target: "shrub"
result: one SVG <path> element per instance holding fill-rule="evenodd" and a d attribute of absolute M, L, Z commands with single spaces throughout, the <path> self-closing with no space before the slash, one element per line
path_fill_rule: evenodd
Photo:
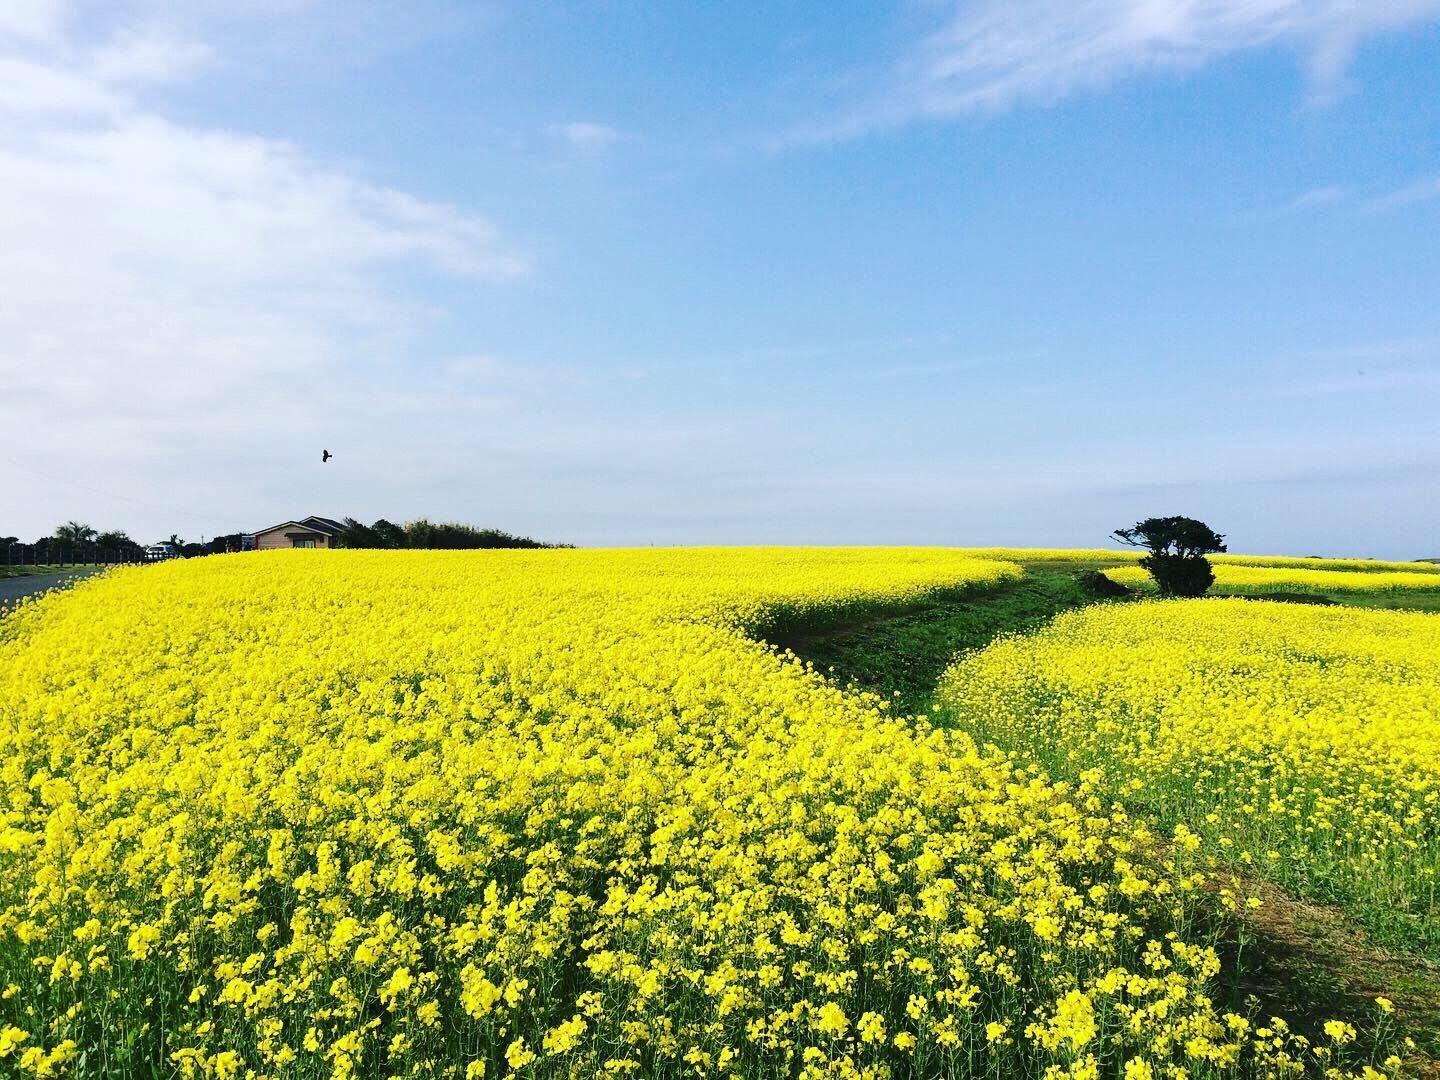
<path fill-rule="evenodd" d="M 1140 561 L 1140 566 L 1150 573 L 1162 595 L 1184 597 L 1198 597 L 1203 595 L 1214 582 L 1214 573 L 1207 559 L 1199 555 L 1182 555 L 1161 553 L 1148 555 Z"/>
<path fill-rule="evenodd" d="M 1075 577 L 1083 591 L 1092 596 L 1111 598 L 1128 597 L 1134 595 L 1133 590 L 1109 577 L 1103 572 L 1093 569 L 1085 569 L 1078 572 Z"/>

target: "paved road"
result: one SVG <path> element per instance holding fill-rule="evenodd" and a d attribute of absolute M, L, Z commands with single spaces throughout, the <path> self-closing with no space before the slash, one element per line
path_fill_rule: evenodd
<path fill-rule="evenodd" d="M 99 568 L 81 568 L 50 573 L 27 575 L 11 578 L 0 578 L 0 605 L 5 605 L 26 597 L 40 593 L 61 584 L 100 572 Z"/>

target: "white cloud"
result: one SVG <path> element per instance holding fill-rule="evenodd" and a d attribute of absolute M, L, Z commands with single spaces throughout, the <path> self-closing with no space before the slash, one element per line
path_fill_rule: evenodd
<path fill-rule="evenodd" d="M 576 149 L 590 151 L 604 150 L 618 142 L 629 140 L 633 137 L 609 125 L 591 121 L 573 121 L 554 125 L 549 128 L 551 134 L 564 140 Z"/>
<path fill-rule="evenodd" d="M 494 356 L 482 354 L 451 358 L 444 365 L 445 373 L 457 381 L 469 382 L 480 380 L 489 380 L 513 374 L 513 366 Z"/>
<path fill-rule="evenodd" d="M 801 139 L 842 138 L 915 119 L 999 110 L 1026 102 L 1045 104 L 1144 74 L 1188 72 L 1233 53 L 1278 46 L 1299 52 L 1305 59 L 1315 100 L 1336 96 L 1356 46 L 1367 37 L 1440 18 L 1440 0 L 959 0 L 944 27 L 927 38 L 896 67 L 886 89 L 836 123 L 799 133 Z"/>
<path fill-rule="evenodd" d="M 1440 177 L 1432 177 L 1416 181 L 1384 194 L 1366 198 L 1346 187 L 1335 185 L 1320 186 L 1303 192 L 1277 208 L 1253 215 L 1254 219 L 1274 218 L 1341 205 L 1356 211 L 1373 213 L 1396 209 L 1440 198 Z"/>
<path fill-rule="evenodd" d="M 1336 204 L 1346 199 L 1347 193 L 1345 188 L 1333 185 L 1314 188 L 1299 195 L 1282 208 L 1282 213 L 1293 213 Z"/>
<path fill-rule="evenodd" d="M 232 288 L 239 284 L 306 284 L 307 288 L 346 278 L 384 261 L 413 256 L 426 258 L 452 271 L 498 279 L 522 272 L 524 262 L 498 248 L 487 222 L 452 208 L 365 183 L 313 163 L 295 148 L 272 140 L 178 126 L 149 114 L 127 114 L 102 127 L 46 128 L 15 147 L 0 147 L 6 167 L 0 189 L 8 189 L 0 214 L 9 216 L 10 260 L 29 243 L 37 257 L 44 251 L 73 253 L 81 263 L 130 267 L 130 276 L 150 282 L 183 275 L 185 282 Z"/>
<path fill-rule="evenodd" d="M 156 27 L 147 27 L 126 32 L 95 50 L 89 62 L 94 75 L 100 82 L 127 84 L 173 82 L 192 74 L 210 59 L 213 51 L 204 43 L 180 37 Z"/>
<path fill-rule="evenodd" d="M 1368 210 L 1383 210 L 1392 209 L 1434 199 L 1440 198 L 1440 177 L 1432 177 L 1417 181 L 1373 200 L 1366 205 Z"/>
<path fill-rule="evenodd" d="M 438 428 L 447 414 L 485 400 L 478 391 L 457 396 L 418 367 L 404 371 L 415 339 L 433 316 L 394 283 L 393 270 L 419 265 L 486 283 L 525 274 L 527 262 L 504 244 L 488 221 L 466 210 L 374 183 L 314 159 L 301 148 L 275 139 L 172 122 L 137 93 L 192 76 L 210 55 L 207 46 L 142 24 L 99 44 L 64 36 L 42 41 L 40 19 L 19 46 L 0 37 L 0 321 L 0 444 L 46 475 L 93 481 L 101 461 L 120 492 L 167 492 L 169 503 L 227 512 L 317 512 L 301 494 L 292 508 L 287 458 L 327 429 L 365 430 L 382 442 L 401 436 L 386 429 L 385 418 L 414 409 L 417 398 L 430 395 Z M 4 478 L 12 507 L 42 519 L 59 513 L 65 490 L 21 473 Z M 115 505 L 85 495 L 91 517 L 117 510 Z"/>
<path fill-rule="evenodd" d="M 60 35 L 64 19 L 63 0 L 6 0 L 0 7 L 0 39 L 9 37 L 31 42 L 48 42 L 57 39 Z"/>
<path fill-rule="evenodd" d="M 1336 394 L 1349 396 L 1354 394 L 1400 392 L 1413 393 L 1440 389 L 1440 370 L 1428 369 L 1424 370 L 1385 370 L 1368 373 L 1362 370 L 1351 376 L 1335 377 L 1287 388 L 1285 393 L 1290 396 L 1302 396 Z"/>
<path fill-rule="evenodd" d="M 63 70 L 17 57 L 0 56 L 0 114 L 8 113 L 7 122 L 13 123 L 16 114 L 97 113 L 118 113 L 127 105 L 127 96 L 119 89 L 83 74 Z"/>

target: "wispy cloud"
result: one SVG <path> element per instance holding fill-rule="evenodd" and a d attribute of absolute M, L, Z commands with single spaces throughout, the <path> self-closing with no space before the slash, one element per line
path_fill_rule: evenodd
<path fill-rule="evenodd" d="M 883 88 L 836 119 L 794 133 L 798 141 L 845 138 L 919 119 L 998 111 L 1023 103 L 1049 104 L 1076 93 L 1091 91 L 1146 74 L 1191 72 L 1232 53 L 1282 46 L 1300 54 L 1309 73 L 1312 99 L 1323 100 L 1338 94 L 1356 46 L 1366 38 L 1440 18 L 1440 0 L 1155 0 L 959 0 L 944 26 L 923 40 L 894 66 Z"/>
<path fill-rule="evenodd" d="M 1269 382 L 1277 396 L 1299 398 L 1333 395 L 1347 396 L 1403 392 L 1422 399 L 1440 388 L 1440 336 L 1422 336 L 1359 342 L 1298 350 L 1278 355 L 1256 366 L 1257 372 L 1269 371 L 1269 379 L 1258 379 L 1257 385 Z"/>
<path fill-rule="evenodd" d="M 1397 209 L 1440 198 L 1440 176 L 1415 181 L 1383 194 L 1366 197 L 1361 193 L 1339 185 L 1329 185 L 1313 188 L 1276 207 L 1247 215 L 1246 220 L 1260 220 L 1283 217 L 1333 207 L 1342 207 L 1351 211 L 1374 213 Z"/>
<path fill-rule="evenodd" d="M 1373 211 L 1380 211 L 1398 208 L 1434 199 L 1440 198 L 1440 175 L 1416 181 L 1372 200 L 1366 204 L 1366 208 Z"/>
<path fill-rule="evenodd" d="M 631 140 L 635 137 L 607 124 L 591 121 L 571 121 L 552 125 L 548 129 L 550 134 L 561 139 L 576 149 L 584 151 L 597 151 L 606 149 L 618 143 Z"/>
<path fill-rule="evenodd" d="M 1328 378 L 1290 388 L 1287 393 L 1293 396 L 1304 396 L 1338 394 L 1345 395 L 1402 391 L 1409 392 L 1440 389 L 1440 370 L 1382 370 L 1372 372 L 1358 371 L 1353 375 Z"/>
<path fill-rule="evenodd" d="M 1339 186 L 1331 185 L 1312 189 L 1297 196 L 1281 208 L 1281 214 L 1290 214 L 1332 205 L 1344 201 L 1348 195 L 1347 189 Z"/>

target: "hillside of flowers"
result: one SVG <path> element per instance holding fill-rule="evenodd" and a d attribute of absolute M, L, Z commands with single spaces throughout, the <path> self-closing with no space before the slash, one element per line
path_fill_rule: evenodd
<path fill-rule="evenodd" d="M 1381 574 L 1430 574 L 1430 584 L 1440 583 L 1440 563 L 1420 560 L 1407 562 L 1352 558 L 1301 557 L 1226 553 L 1210 555 L 1208 559 L 1216 569 L 1250 567 L 1291 570 L 1350 572 L 1337 580 L 1354 582 L 1354 573 Z M 1090 565 L 1112 563 L 1138 563 L 1144 552 L 1134 549 L 967 548 L 956 550 L 972 557 L 1032 563 Z M 1125 582 L 1132 585 L 1141 583 L 1147 577 L 1139 570 L 1126 567 L 1117 571 Z M 1356 582 L 1352 588 L 1376 588 L 1375 583 Z"/>
<path fill-rule="evenodd" d="M 1213 565 L 1216 592 L 1235 595 L 1280 593 L 1339 594 L 1368 593 L 1397 595 L 1440 592 L 1440 574 L 1433 570 L 1380 570 L 1358 571 L 1354 568 L 1320 569 L 1282 564 L 1251 565 L 1221 562 L 1217 556 Z M 1147 572 L 1138 567 L 1120 567 L 1104 571 L 1112 580 L 1139 590 L 1153 590 L 1153 584 Z"/>
<path fill-rule="evenodd" d="M 1163 823 L 1191 827 L 1207 851 L 1279 883 L 1294 895 L 1346 905 L 1384 936 L 1438 956 L 1440 948 L 1440 615 L 1207 599 L 1093 607 L 1063 615 L 1036 634 L 999 640 L 948 671 L 940 696 L 982 741 L 992 740 L 1059 777 L 1087 775 L 1100 791 L 1139 806 Z M 1345 576 L 1338 572 L 1282 570 L 1274 574 Z M 1349 574 L 1358 579 L 1387 579 L 1397 574 Z M 1216 566 L 1221 583 L 1238 568 Z"/>
<path fill-rule="evenodd" d="M 1096 796 L 1115 779 L 1099 771 L 1075 784 L 1047 782 L 1034 767 L 839 688 L 755 639 L 778 627 L 815 626 L 1018 578 L 1016 566 L 938 549 L 604 551 L 600 552 L 274 552 L 122 570 L 21 608 L 0 625 L 0 1068 L 26 1075 L 235 1077 L 1124 1076 L 1287 1074 L 1326 1066 L 1354 1033 L 1337 1019 L 1332 1044 L 1310 1047 L 1277 1022 L 1225 1013 L 1214 999 L 1219 963 L 1196 913 L 1205 903 L 1194 832 L 1162 835 Z M 1335 864 L 1354 865 L 1401 842 L 1389 826 L 1434 828 L 1433 789 L 1397 788 L 1374 741 L 1336 764 L 1387 795 L 1334 811 L 1307 844 L 1346 839 Z M 1355 697 L 1431 707 L 1410 674 L 1413 636 L 1375 625 L 1393 679 Z M 1320 806 L 1302 781 L 1325 755 L 1305 748 L 1288 787 L 1254 786 L 1253 818 Z M 1054 698 L 1066 718 L 1093 707 L 1104 688 L 1079 682 Z M 1047 675 L 1017 652 L 986 685 Z M 1136 759 L 1121 779 L 1175 766 L 1174 753 Z M 1406 737 L 1411 761 L 1432 762 L 1422 739 Z M 1213 754 L 1217 765 L 1243 777 L 1246 760 Z M 1077 753 L 1101 745 L 1072 724 Z M 1125 689 L 1146 724 L 1144 688 Z M 1293 680 L 1259 702 L 1274 712 Z"/>

